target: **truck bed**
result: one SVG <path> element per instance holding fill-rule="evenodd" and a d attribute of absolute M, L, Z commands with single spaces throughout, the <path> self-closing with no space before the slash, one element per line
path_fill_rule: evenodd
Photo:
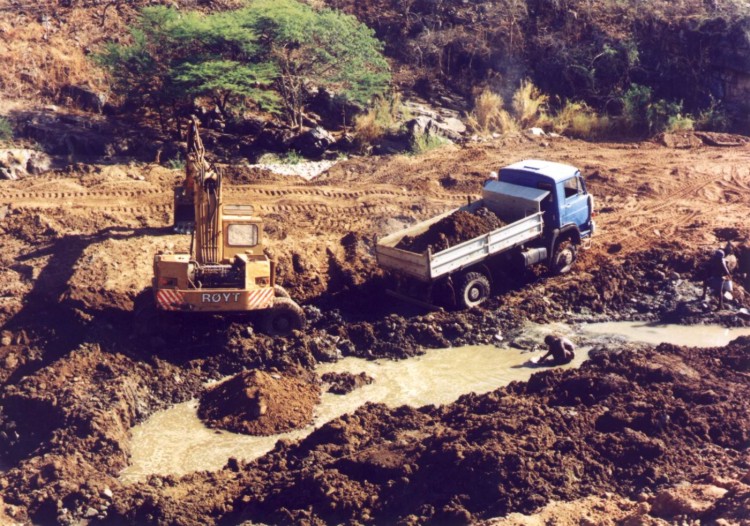
<path fill-rule="evenodd" d="M 413 277 L 423 281 L 430 281 L 456 270 L 478 263 L 490 256 L 530 241 L 542 235 L 544 225 L 538 199 L 534 200 L 525 200 L 526 207 L 522 212 L 516 205 L 511 211 L 512 218 L 508 216 L 508 208 L 502 210 L 504 200 L 511 200 L 516 204 L 520 201 L 518 196 L 485 196 L 490 198 L 484 198 L 462 207 L 424 221 L 380 239 L 376 245 L 376 255 L 379 266 L 388 270 Z M 509 223 L 503 227 L 435 253 L 428 251 L 421 253 L 395 248 L 405 236 L 416 236 L 427 230 L 431 225 L 457 211 L 462 210 L 473 213 L 481 207 L 487 207 Z M 521 213 L 529 215 L 518 218 Z"/>

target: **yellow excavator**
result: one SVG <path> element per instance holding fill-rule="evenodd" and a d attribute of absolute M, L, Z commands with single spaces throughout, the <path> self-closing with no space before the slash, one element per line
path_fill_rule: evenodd
<path fill-rule="evenodd" d="M 275 263 L 264 254 L 262 220 L 253 214 L 253 206 L 225 204 L 222 199 L 222 176 L 205 161 L 205 151 L 199 135 L 197 119 L 193 118 L 189 125 L 187 139 L 186 179 L 175 190 L 174 211 L 175 231 L 192 233 L 190 253 L 164 254 L 155 255 L 153 286 L 155 304 L 158 310 L 171 312 L 230 313 L 256 311 L 260 316 L 260 330 L 271 335 L 287 336 L 294 330 L 302 330 L 306 326 L 304 312 L 282 287 L 275 283 Z"/>

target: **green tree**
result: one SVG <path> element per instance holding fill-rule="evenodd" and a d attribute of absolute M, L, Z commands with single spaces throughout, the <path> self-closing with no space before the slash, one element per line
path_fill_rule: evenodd
<path fill-rule="evenodd" d="M 144 8 L 131 31 L 131 44 L 108 44 L 97 58 L 110 74 L 113 88 L 132 107 L 156 111 L 165 125 L 167 116 L 177 117 L 189 111 L 195 96 L 205 96 L 213 99 L 219 109 L 226 114 L 232 102 L 245 104 L 250 102 L 273 109 L 279 99 L 270 89 L 277 72 L 273 63 L 260 61 L 256 35 L 228 13 L 205 16 L 199 13 L 182 13 L 166 7 Z"/>
<path fill-rule="evenodd" d="M 144 8 L 131 30 L 130 44 L 109 44 L 99 56 L 99 61 L 110 73 L 114 89 L 135 107 L 154 110 L 164 119 L 168 112 L 175 118 L 185 113 L 196 96 L 212 99 L 222 113 L 228 115 L 232 107 L 252 104 L 271 111 L 281 110 L 291 125 L 300 126 L 305 105 L 318 87 L 353 101 L 364 103 L 386 90 L 390 81 L 388 66 L 382 55 L 382 46 L 371 30 L 352 17 L 329 9 L 316 9 L 295 0 L 253 0 L 243 9 L 210 15 L 194 12 L 181 12 L 165 7 Z"/>
<path fill-rule="evenodd" d="M 279 72 L 275 86 L 282 99 L 285 112 L 290 123 L 297 126 L 301 125 L 302 114 L 308 98 L 315 88 L 323 87 L 350 100 L 365 104 L 374 96 L 384 93 L 390 81 L 390 75 L 388 65 L 382 54 L 382 43 L 376 39 L 372 30 L 360 23 L 352 16 L 328 9 L 316 9 L 295 0 L 255 0 L 242 13 L 241 17 L 261 38 L 262 46 L 269 59 L 276 64 Z"/>

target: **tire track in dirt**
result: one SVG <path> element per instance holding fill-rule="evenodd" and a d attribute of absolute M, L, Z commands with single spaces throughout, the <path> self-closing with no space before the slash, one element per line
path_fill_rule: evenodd
<path fill-rule="evenodd" d="M 366 189 L 284 188 L 254 186 L 228 187 L 226 202 L 234 202 L 244 195 L 254 195 L 253 203 L 262 215 L 272 213 L 326 215 L 324 224 L 347 224 L 345 220 L 331 220 L 335 215 L 347 218 L 369 216 L 390 216 L 403 211 L 418 202 L 424 203 L 420 206 L 424 215 L 446 211 L 446 207 L 456 206 L 456 202 L 465 202 L 468 197 L 464 195 L 446 194 L 426 195 L 389 188 Z M 160 215 L 171 210 L 171 193 L 158 188 L 137 190 L 41 191 L 6 190 L 0 192 L 0 204 L 6 204 L 18 209 L 43 210 L 62 206 L 113 212 L 144 213 L 153 212 Z M 314 201 L 321 197 L 324 201 Z"/>
<path fill-rule="evenodd" d="M 689 196 L 698 196 L 699 192 L 710 185 L 728 179 L 725 171 L 715 174 L 695 171 L 694 176 L 701 178 L 698 182 L 685 186 L 659 197 L 655 202 L 645 205 L 637 201 L 628 205 L 637 204 L 639 208 L 628 213 L 628 218 L 634 222 L 626 228 L 611 229 L 625 233 L 619 236 L 610 236 L 609 241 L 612 245 L 619 245 L 618 252 L 622 254 L 631 252 L 651 242 L 654 236 L 661 237 L 667 234 L 673 235 L 681 228 L 696 221 L 704 213 L 700 210 L 695 210 L 687 207 L 683 210 L 673 210 L 667 214 L 662 213 L 667 209 L 676 205 L 681 200 Z M 736 180 L 738 176 L 736 166 L 731 166 L 729 181 Z"/>

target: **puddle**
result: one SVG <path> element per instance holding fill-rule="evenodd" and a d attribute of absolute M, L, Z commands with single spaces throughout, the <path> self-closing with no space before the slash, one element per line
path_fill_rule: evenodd
<path fill-rule="evenodd" d="M 727 328 L 717 325 L 696 325 L 692 326 L 659 324 L 644 322 L 604 322 L 606 323 L 585 324 L 580 327 L 583 335 L 614 335 L 619 336 L 629 341 L 646 343 L 656 345 L 663 343 L 670 343 L 681 346 L 702 347 L 710 347 L 723 346 L 740 336 L 750 336 L 750 327 L 736 328 Z"/>
<path fill-rule="evenodd" d="M 406 404 L 417 407 L 432 404 L 438 405 L 453 402 L 463 394 L 474 392 L 479 394 L 491 391 L 514 381 L 527 381 L 532 374 L 545 368 L 530 364 L 530 358 L 542 355 L 540 351 L 534 352 L 505 347 L 487 346 L 468 346 L 459 348 L 430 350 L 425 355 L 406 360 L 396 361 L 387 360 L 371 361 L 350 357 L 331 364 L 322 364 L 316 370 L 320 376 L 328 372 L 366 373 L 376 381 L 343 396 L 324 393 L 315 414 L 314 423 L 306 428 L 288 433 L 266 437 L 254 437 L 206 428 L 196 415 L 198 401 L 192 400 L 155 414 L 145 422 L 132 429 L 131 465 L 120 474 L 123 482 L 143 481 L 150 474 L 181 475 L 200 470 L 219 470 L 231 456 L 248 462 L 270 451 L 280 438 L 300 439 L 325 423 L 346 413 L 351 413 L 366 402 L 378 402 L 394 407 Z M 577 334 L 571 327 L 560 324 L 545 326 L 530 326 L 517 341 L 529 349 L 541 343 L 546 335 L 553 331 L 570 336 L 574 341 L 587 345 L 616 338 L 653 344 L 668 342 L 680 345 L 703 346 L 722 346 L 740 335 L 750 335 L 750 328 L 729 329 L 718 326 L 657 325 L 643 322 L 613 322 L 581 325 Z M 576 360 L 563 368 L 578 367 L 587 357 L 587 347 L 576 351 Z"/>

